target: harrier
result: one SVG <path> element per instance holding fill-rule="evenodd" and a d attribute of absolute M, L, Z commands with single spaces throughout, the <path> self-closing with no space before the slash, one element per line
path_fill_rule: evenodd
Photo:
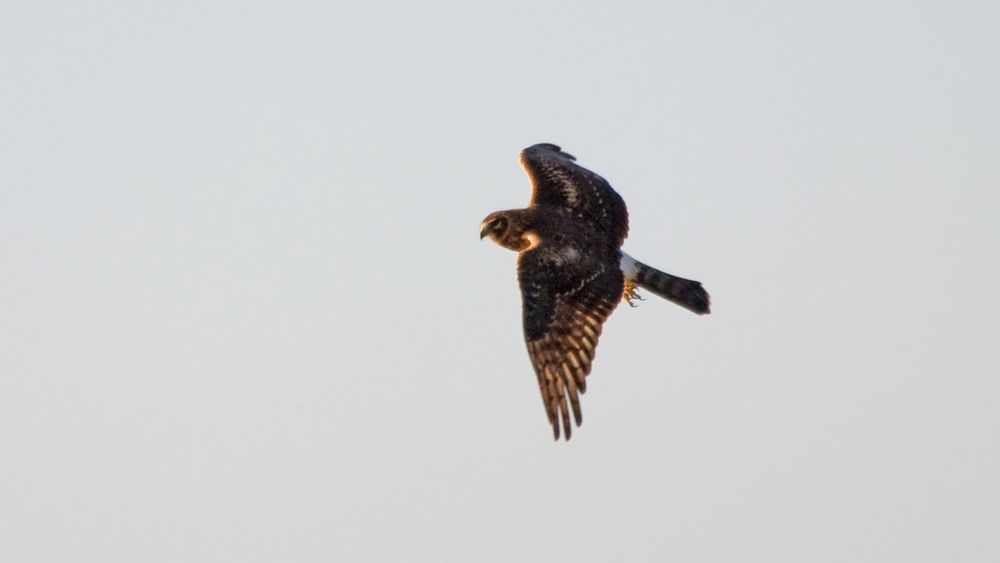
<path fill-rule="evenodd" d="M 642 288 L 700 315 L 710 313 L 710 298 L 699 282 L 676 277 L 639 262 L 620 249 L 628 233 L 628 215 L 624 201 L 604 178 L 576 164 L 574 157 L 552 144 L 537 144 L 521 151 L 520 161 L 532 184 L 532 194 L 529 208 L 492 212 L 481 223 L 481 238 L 488 237 L 501 246 L 518 252 L 517 271 L 523 306 L 523 329 L 529 355 L 537 376 L 546 412 L 556 440 L 560 438 L 560 422 L 566 441 L 571 438 L 570 408 L 577 426 L 582 422 L 579 395 L 584 393 L 602 326 L 622 298 L 634 307 L 633 300 L 638 298 L 637 287 Z"/>

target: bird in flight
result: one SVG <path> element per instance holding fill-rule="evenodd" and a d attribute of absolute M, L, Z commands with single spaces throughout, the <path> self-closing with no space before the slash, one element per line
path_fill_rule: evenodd
<path fill-rule="evenodd" d="M 522 297 L 523 330 L 528 352 L 538 380 L 546 412 L 556 440 L 560 438 L 560 424 L 566 440 L 571 438 L 570 410 L 577 426 L 582 423 L 579 395 L 584 393 L 602 326 L 622 298 L 632 307 L 640 287 L 700 315 L 710 313 L 710 298 L 699 282 L 677 277 L 648 266 L 620 250 L 628 232 L 628 213 L 623 199 L 603 177 L 574 163 L 576 159 L 556 145 L 543 143 L 523 149 L 519 159 L 533 186 L 528 208 L 492 212 L 482 221 L 480 236 L 517 252 L 517 274 Z"/>

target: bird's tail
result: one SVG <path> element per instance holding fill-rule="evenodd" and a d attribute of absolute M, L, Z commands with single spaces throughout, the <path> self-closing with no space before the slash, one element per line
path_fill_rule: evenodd
<path fill-rule="evenodd" d="M 689 310 L 699 315 L 710 313 L 710 296 L 702 286 L 700 282 L 682 278 L 663 272 L 636 260 L 622 251 L 621 262 L 621 267 L 627 281 L 631 281 L 636 285 Z"/>

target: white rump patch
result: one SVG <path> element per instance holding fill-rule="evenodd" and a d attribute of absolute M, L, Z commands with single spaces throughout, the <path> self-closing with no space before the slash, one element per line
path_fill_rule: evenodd
<path fill-rule="evenodd" d="M 626 279 L 633 280 L 633 281 L 637 279 L 639 271 L 639 262 L 623 251 L 621 251 L 620 267 Z"/>

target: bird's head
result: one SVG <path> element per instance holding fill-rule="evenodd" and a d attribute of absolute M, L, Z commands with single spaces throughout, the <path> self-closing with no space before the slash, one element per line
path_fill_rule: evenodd
<path fill-rule="evenodd" d="M 503 211 L 498 211 L 490 214 L 481 222 L 480 238 L 482 239 L 488 236 L 495 242 L 499 242 L 508 232 L 510 225 L 510 220 Z"/>
<path fill-rule="evenodd" d="M 538 238 L 535 233 L 529 230 L 518 210 L 512 211 L 499 211 L 491 213 L 481 222 L 480 239 L 488 237 L 494 242 L 503 247 L 517 251 L 522 251 L 537 246 Z"/>

